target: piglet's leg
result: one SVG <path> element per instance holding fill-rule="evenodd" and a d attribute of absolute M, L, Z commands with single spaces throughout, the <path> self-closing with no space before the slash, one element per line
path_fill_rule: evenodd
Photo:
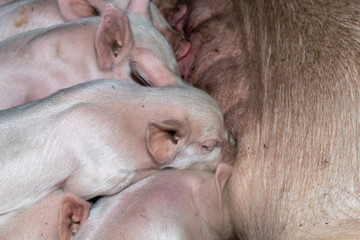
<path fill-rule="evenodd" d="M 70 194 L 64 196 L 62 201 L 59 219 L 58 231 L 58 235 L 60 240 L 70 240 L 72 233 L 77 233 L 79 226 L 88 218 L 90 208 L 90 204 L 74 195 Z"/>

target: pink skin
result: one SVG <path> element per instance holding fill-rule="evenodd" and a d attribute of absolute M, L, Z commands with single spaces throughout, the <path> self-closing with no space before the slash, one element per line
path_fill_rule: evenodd
<path fill-rule="evenodd" d="M 179 4 L 178 5 L 177 0 L 153 0 L 154 3 L 159 9 L 162 14 L 169 23 L 172 28 L 183 35 L 184 35 L 184 24 L 185 24 L 188 11 L 187 6 L 186 4 Z"/>
<path fill-rule="evenodd" d="M 176 51 L 175 52 L 175 56 L 176 60 L 180 61 L 182 59 L 188 54 L 189 54 L 191 47 L 191 42 L 190 42 L 186 40 L 182 40 L 180 43 L 180 45 Z"/>
<path fill-rule="evenodd" d="M 183 39 L 184 35 L 184 25 L 186 20 L 187 12 L 187 4 L 181 4 L 177 5 L 175 1 L 169 1 L 155 0 L 154 3 L 159 9 L 159 11 L 163 14 L 165 18 L 169 23 L 172 28 L 178 33 L 176 37 L 175 35 L 171 38 L 175 38 L 181 37 L 181 41 L 169 41 L 171 42 L 175 42 L 176 46 L 175 48 L 173 47 L 175 54 L 176 58 L 178 61 L 185 57 L 190 51 L 191 43 L 185 39 Z"/>
<path fill-rule="evenodd" d="M 170 26 L 174 28 L 175 31 L 177 31 L 183 35 L 184 35 L 184 26 L 186 21 L 187 7 L 185 4 L 180 4 L 175 7 L 175 13 L 171 16 L 168 19 Z"/>
<path fill-rule="evenodd" d="M 217 169 L 215 174 L 203 171 L 189 170 L 168 170 L 146 178 L 132 185 L 118 194 L 108 197 L 102 197 L 92 206 L 89 214 L 90 204 L 74 195 L 58 190 L 51 193 L 29 207 L 15 212 L 4 221 L 0 222 L 0 239 L 58 239 L 62 240 L 77 239 L 162 239 L 227 239 L 232 236 L 232 227 L 229 221 L 229 216 L 226 193 L 224 189 L 226 181 L 231 173 L 231 166 L 221 163 Z"/>
<path fill-rule="evenodd" d="M 234 135 L 240 138 L 244 128 L 250 118 L 244 117 L 246 112 L 247 107 L 253 105 L 253 99 L 248 98 L 250 83 L 245 75 L 244 64 L 246 55 L 242 43 L 238 40 L 241 35 L 237 25 L 232 23 L 236 22 L 235 15 L 231 14 L 234 7 L 230 0 L 226 0 L 219 4 L 217 0 L 199 0 L 195 1 L 185 1 L 188 7 L 187 22 L 185 26 L 186 37 L 192 44 L 189 53 L 182 59 L 179 62 L 180 71 L 185 81 L 207 92 L 211 95 L 221 104 L 223 112 L 226 113 L 226 118 L 227 124 Z"/>
<path fill-rule="evenodd" d="M 63 23 L 65 22 L 59 10 L 58 5 L 56 0 L 39 0 L 27 1 L 17 0 L 5 5 L 0 6 L 0 21 L 2 24 L 0 24 L 0 41 L 23 32 L 29 31 L 34 29 L 41 28 Z M 89 14 L 89 16 L 94 15 L 93 9 Z M 4 24 L 5 22 L 8 24 Z"/>
<path fill-rule="evenodd" d="M 93 7 L 87 0 L 64 0 L 60 1 L 56 0 L 17 0 L 5 5 L 0 6 L 0 19 L 2 23 L 6 21 L 11 24 L 4 24 L 0 25 L 0 41 L 23 32 L 29 31 L 35 29 L 43 28 L 60 24 L 77 19 L 99 15 L 98 10 Z M 122 8 L 126 10 L 126 7 Z"/>
<path fill-rule="evenodd" d="M 7 4 L 8 3 L 15 1 L 13 0 L 0 0 L 0 6 L 3 5 Z"/>
<path fill-rule="evenodd" d="M 182 57 L 178 58 L 181 75 L 187 81 L 193 84 L 199 79 L 205 70 L 211 68 L 211 65 L 218 61 L 219 59 L 237 55 L 239 51 L 238 45 L 233 36 L 238 36 L 236 28 L 231 17 L 232 4 L 230 0 L 226 0 L 220 4 L 215 0 L 182 1 L 182 4 L 177 4 L 177 1 L 165 1 L 158 0 L 155 3 L 173 28 L 185 35 L 185 39 L 191 43 L 190 47 Z M 220 29 L 215 32 L 214 29 Z"/>
<path fill-rule="evenodd" d="M 193 45 L 189 56 L 179 63 L 185 68 L 185 79 L 211 94 L 220 104 L 224 111 L 226 124 L 239 141 L 239 151 L 228 186 L 234 225 L 239 239 L 358 239 L 360 232 L 358 221 L 359 213 L 359 118 L 360 114 L 359 61 L 360 38 L 358 17 L 359 7 L 356 1 L 348 1 L 346 5 L 332 0 L 327 5 L 317 1 L 278 1 L 274 0 L 246 1 L 195 0 L 187 1 L 189 12 L 185 33 Z M 221 6 L 230 6 L 231 11 L 222 12 Z M 323 32 L 324 24 L 327 30 Z"/>
<path fill-rule="evenodd" d="M 0 219 L 0 239 L 58 239 L 58 231 L 59 225 L 65 224 L 71 227 L 73 232 L 75 232 L 78 224 L 75 222 L 84 222 L 88 216 L 90 204 L 85 201 L 80 199 L 74 195 L 67 193 L 62 190 L 56 190 L 28 208 L 24 208 L 13 213 L 5 219 Z M 65 210 L 65 206 L 67 208 L 71 207 L 74 212 L 69 216 Z M 60 219 L 59 219 L 60 215 L 64 216 Z M 71 206 L 68 203 L 71 202 Z"/>
<path fill-rule="evenodd" d="M 228 239 L 232 236 L 232 232 L 224 189 L 225 184 L 231 172 L 231 166 L 224 164 L 220 164 L 215 174 L 199 171 L 166 171 L 147 178 L 135 184 L 116 195 L 98 200 L 91 209 L 90 216 L 71 239 L 140 239 L 205 239 L 224 239 Z M 62 236 L 69 236 L 69 228 L 63 227 L 59 233 L 61 240 L 70 239 Z"/>
<path fill-rule="evenodd" d="M 20 33 L 34 29 L 43 28 L 86 17 L 95 16 L 102 13 L 107 3 L 111 3 L 120 8 L 125 10 L 130 0 L 121 0 L 117 1 L 109 0 L 95 0 L 90 2 L 89 0 L 63 0 L 59 2 L 56 0 L 35 0 L 31 1 L 25 0 L 18 0 L 4 6 L 0 6 L 0 23 L 2 18 L 4 22 L 12 22 L 12 24 L 0 25 L 0 41 Z M 159 32 L 163 34 L 170 44 L 178 60 L 184 56 L 189 49 L 190 43 L 184 40 L 181 35 L 174 31 L 162 16 L 158 9 L 150 2 L 151 21 Z"/>
<path fill-rule="evenodd" d="M 118 8 L 125 10 L 130 0 L 60 0 L 18 0 L 2 6 L 0 4 L 0 22 L 11 24 L 0 24 L 0 41 L 26 31 L 52 26 L 81 18 L 95 16 L 103 13 L 106 3 L 114 4 Z M 157 30 L 163 34 L 169 42 L 175 53 L 178 52 L 177 55 L 183 55 L 183 52 L 187 50 L 187 48 L 184 44 L 181 36 L 176 36 L 177 34 L 168 24 L 154 4 L 150 3 L 151 20 Z"/>
<path fill-rule="evenodd" d="M 150 88 L 130 82 L 114 80 L 99 80 L 82 84 L 63 90 L 45 99 L 0 112 L 0 148 L 3 152 L 0 156 L 0 182 L 12 182 L 1 187 L 0 198 L 0 220 L 12 212 L 31 205 L 55 190 L 62 188 L 84 199 L 88 199 L 101 195 L 110 195 L 118 192 L 130 184 L 152 173 L 153 169 L 169 167 L 180 169 L 191 168 L 214 170 L 219 162 L 232 159 L 233 147 L 224 125 L 222 114 L 216 102 L 204 92 L 189 86 L 180 86 L 161 88 Z"/>
<path fill-rule="evenodd" d="M 107 5 L 102 16 L 79 20 L 66 25 L 62 25 L 47 29 L 41 29 L 20 35 L 0 43 L 0 61 L 4 63 L 0 65 L 0 101 L 0 110 L 46 97 L 60 89 L 83 82 L 101 78 L 113 78 L 131 81 L 132 65 L 142 64 L 144 58 L 148 60 L 151 54 L 152 62 L 146 62 L 153 71 L 161 75 L 162 69 L 169 68 L 173 73 L 178 74 L 178 67 L 175 58 L 169 45 L 159 32 L 155 29 L 149 20 L 147 12 L 145 18 L 142 14 L 137 14 L 138 8 L 129 6 L 127 13 L 129 17 L 111 5 Z M 142 76 L 149 85 L 156 86 L 156 83 L 147 82 L 146 76 Z M 180 79 L 176 77 L 176 84 L 182 84 Z M 133 72 L 139 76 L 143 73 Z M 142 8 L 148 9 L 145 4 Z"/>

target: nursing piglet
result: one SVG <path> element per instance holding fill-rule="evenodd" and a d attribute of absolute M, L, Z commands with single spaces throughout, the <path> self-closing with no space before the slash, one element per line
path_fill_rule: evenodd
<path fill-rule="evenodd" d="M 48 27 L 79 19 L 103 14 L 107 2 L 119 8 L 125 10 L 129 4 L 130 0 L 59 0 L 18 0 L 4 5 L 0 5 L 0 40 L 3 40 L 7 38 L 30 30 Z M 190 48 L 190 43 L 182 39 L 180 35 L 170 27 L 168 23 L 161 14 L 154 4 L 150 3 L 149 8 L 151 19 L 152 22 L 159 32 L 164 35 L 173 49 L 178 59 L 184 57 Z M 140 3 L 145 6 L 149 4 L 147 0 L 145 0 Z"/>
<path fill-rule="evenodd" d="M 232 235 L 232 229 L 228 212 L 226 195 L 224 191 L 225 184 L 231 172 L 231 167 L 226 164 L 220 164 L 215 174 L 202 171 L 169 170 L 149 177 L 133 185 L 116 195 L 99 199 L 93 206 L 90 212 L 90 216 L 80 227 L 75 235 L 71 237 L 70 219 L 66 213 L 70 211 L 71 204 L 67 203 L 63 205 L 59 225 L 59 235 L 61 240 L 70 239 L 131 239 L 146 240 L 150 239 L 165 240 L 171 239 L 184 240 L 192 239 L 201 240 L 222 240 L 229 239 Z"/>
<path fill-rule="evenodd" d="M 50 194 L 28 208 L 17 211 L 4 223 L 0 225 L 0 239 L 58 239 L 62 240 L 67 239 L 145 239 L 228 239 L 232 234 L 232 228 L 229 221 L 227 205 L 227 196 L 224 187 L 231 172 L 231 166 L 222 163 L 218 167 L 215 174 L 203 171 L 191 170 L 168 170 L 148 177 L 134 184 L 116 195 L 100 198 L 93 206 L 89 215 L 90 204 L 74 195 L 67 193 L 60 189 Z"/>
<path fill-rule="evenodd" d="M 156 5 L 152 1 L 150 4 L 151 19 L 153 24 L 156 28 L 166 39 L 168 41 L 174 52 L 176 59 L 179 60 L 186 56 L 189 51 L 191 46 L 190 42 L 184 39 L 183 35 L 183 31 L 178 29 L 177 26 L 169 25 L 168 21 L 164 17 L 161 12 Z M 131 0 L 92 0 L 91 2 L 100 13 L 104 7 L 108 3 L 110 3 L 121 9 L 125 9 L 128 4 Z M 173 10 L 176 14 L 182 16 L 186 14 L 186 7 L 184 10 L 180 9 L 177 11 L 178 7 L 177 9 Z M 72 1 L 80 1 L 78 0 L 69 0 Z M 139 4 L 145 4 L 141 3 L 139 0 Z"/>
<path fill-rule="evenodd" d="M 232 157 L 232 149 L 231 140 L 225 128 L 222 114 L 216 102 L 208 95 L 202 91 L 189 86 L 154 88 L 145 87 L 132 82 L 113 80 L 98 80 L 82 84 L 60 91 L 48 98 L 6 110 L 0 112 L 0 181 L 3 185 L 0 189 L 0 218 L 11 212 L 30 205 L 57 189 L 62 188 L 84 199 L 89 199 L 97 196 L 117 193 L 131 183 L 149 174 L 148 170 L 170 167 L 182 169 L 187 167 L 213 170 L 220 161 Z"/>
<path fill-rule="evenodd" d="M 144 4 L 138 4 L 138 0 L 132 0 L 127 9 L 127 14 L 111 5 L 107 5 L 102 16 L 83 19 L 66 24 L 47 29 L 34 30 L 8 39 L 0 43 L 0 109 L 4 109 L 42 98 L 46 97 L 60 89 L 83 82 L 103 78 L 114 78 L 124 80 L 131 80 L 131 72 L 144 79 L 153 73 L 161 73 L 163 68 L 169 68 L 174 74 L 178 73 L 177 62 L 169 45 L 162 35 L 152 25 L 149 18 L 148 5 Z M 140 65 L 147 65 L 148 72 L 134 72 L 132 66 Z M 155 82 L 147 84 L 158 86 Z M 182 83 L 179 78 L 177 83 Z"/>

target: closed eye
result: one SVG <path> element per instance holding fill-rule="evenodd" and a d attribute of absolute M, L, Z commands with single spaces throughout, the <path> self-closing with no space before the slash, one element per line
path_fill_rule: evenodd
<path fill-rule="evenodd" d="M 216 148 L 220 146 L 220 141 L 219 141 L 215 139 L 209 139 L 211 140 L 207 140 L 201 143 L 200 148 L 201 146 L 201 151 L 204 153 L 208 153 L 212 151 Z"/>
<path fill-rule="evenodd" d="M 202 145 L 202 147 L 201 145 L 202 149 L 209 152 L 213 150 L 214 148 L 214 146 L 212 146 Z"/>
<path fill-rule="evenodd" d="M 145 86 L 150 86 L 150 84 L 139 74 L 137 72 L 131 71 L 130 76 L 133 81 L 140 85 Z"/>

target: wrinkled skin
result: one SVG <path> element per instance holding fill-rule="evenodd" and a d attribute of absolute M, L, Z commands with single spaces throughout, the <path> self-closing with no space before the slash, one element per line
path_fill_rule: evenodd
<path fill-rule="evenodd" d="M 130 82 L 114 80 L 99 80 L 85 83 L 63 90 L 45 99 L 0 112 L 0 148 L 2 153 L 0 157 L 0 182 L 7 183 L 0 190 L 0 218 L 5 218 L 13 212 L 31 205 L 54 190 L 61 188 L 84 199 L 88 199 L 101 195 L 110 195 L 118 192 L 130 184 L 152 173 L 152 170 L 169 167 L 180 169 L 189 168 L 204 169 L 212 172 L 220 162 L 232 157 L 233 148 L 224 125 L 223 117 L 217 103 L 206 93 L 190 86 L 183 86 L 159 88 L 149 88 Z"/>
<path fill-rule="evenodd" d="M 185 29 L 185 35 L 192 43 L 191 54 L 179 62 L 185 80 L 209 92 L 221 104 L 227 125 L 238 141 L 238 151 L 233 173 L 228 183 L 233 221 L 239 239 L 358 239 L 360 228 L 357 220 L 360 216 L 359 201 L 359 118 L 360 91 L 359 78 L 359 30 L 358 12 L 360 7 L 357 1 L 337 2 L 305 1 L 255 1 L 235 0 L 227 6 L 235 11 L 228 11 L 223 1 L 200 1 L 187 1 L 189 14 Z M 237 27 L 228 26 L 228 22 L 236 22 Z M 224 10 L 212 7 L 212 2 Z"/>
<path fill-rule="evenodd" d="M 89 216 L 89 203 L 77 197 L 62 190 L 58 190 L 50 194 L 31 206 L 20 210 L 14 213 L 4 222 L 0 223 L 0 239 L 58 239 L 62 240 L 71 239 L 163 239 L 228 239 L 233 234 L 229 216 L 227 197 L 224 186 L 231 172 L 231 166 L 221 163 L 214 174 L 209 172 L 192 170 L 167 170 L 144 179 L 115 195 L 101 198 L 91 207 L 91 211 Z"/>
<path fill-rule="evenodd" d="M 60 89 L 83 82 L 101 78 L 113 78 L 131 81 L 134 75 L 140 76 L 149 86 L 161 86 L 156 82 L 148 82 L 150 77 L 156 75 L 153 79 L 161 83 L 161 78 L 169 78 L 161 74 L 164 67 L 170 69 L 174 74 L 178 74 L 178 67 L 172 51 L 166 40 L 153 26 L 149 20 L 148 6 L 136 4 L 140 0 L 132 0 L 125 13 L 111 5 L 107 5 L 102 16 L 82 19 L 66 24 L 47 29 L 39 29 L 15 36 L 0 43 L 0 61 L 4 63 L 0 67 L 0 109 L 4 109 L 46 97 Z M 183 82 L 177 78 L 179 85 Z"/>
<path fill-rule="evenodd" d="M 184 34 L 184 30 L 183 28 L 186 21 L 187 9 L 187 5 L 185 4 L 178 3 L 178 1 L 176 0 L 153 0 L 154 3 L 158 8 L 162 15 L 166 18 L 170 25 L 172 27 L 177 31 L 182 34 Z"/>
<path fill-rule="evenodd" d="M 110 3 L 123 10 L 125 10 L 130 0 L 59 0 L 15 0 L 8 4 L 0 5 L 0 35 L 0 40 L 3 40 L 7 38 L 26 31 L 57 25 L 65 22 L 98 15 L 103 13 L 105 6 L 105 4 Z M 170 26 L 153 3 L 150 3 L 151 20 L 157 30 L 163 34 L 170 44 L 177 58 L 179 59 L 186 54 L 190 47 L 190 43 L 182 39 L 181 35 L 171 28 Z M 142 4 L 146 4 L 145 0 Z"/>
<path fill-rule="evenodd" d="M 114 196 L 100 199 L 94 205 L 91 210 L 90 217 L 80 228 L 78 232 L 70 239 L 147 239 L 191 239 L 222 240 L 229 239 L 232 235 L 232 229 L 227 208 L 227 200 L 223 188 L 232 168 L 221 163 L 218 168 L 215 175 L 202 171 L 166 171 L 150 177 L 131 186 L 119 194 Z M 67 226 L 61 229 L 59 235 L 64 235 L 69 231 Z"/>

